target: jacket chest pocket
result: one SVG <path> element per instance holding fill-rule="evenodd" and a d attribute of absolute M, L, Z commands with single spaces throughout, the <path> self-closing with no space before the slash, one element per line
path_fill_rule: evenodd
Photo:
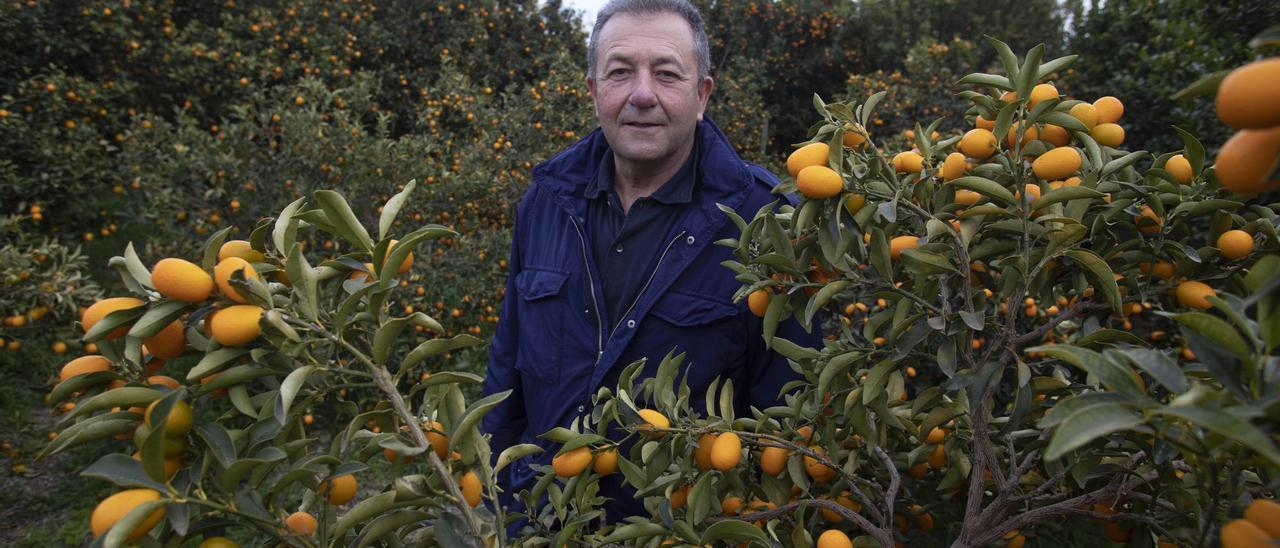
<path fill-rule="evenodd" d="M 564 344 L 561 331 L 567 305 L 563 290 L 568 273 L 546 270 L 526 270 L 517 274 L 515 284 L 519 299 L 518 304 L 519 338 L 516 367 L 522 373 L 542 382 L 555 384 L 559 383 Z"/>
<path fill-rule="evenodd" d="M 743 333 L 740 327 L 740 310 L 735 306 L 712 298 L 676 290 L 670 290 L 655 303 L 649 314 L 655 319 L 645 325 L 658 346 L 652 347 L 658 359 L 651 361 L 655 370 L 663 355 L 675 346 L 677 352 L 687 353 L 681 369 L 687 371 L 690 389 L 702 390 L 717 376 L 725 377 L 745 355 Z"/>

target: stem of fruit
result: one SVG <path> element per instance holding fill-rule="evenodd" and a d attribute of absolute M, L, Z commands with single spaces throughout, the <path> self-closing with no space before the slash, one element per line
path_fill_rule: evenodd
<path fill-rule="evenodd" d="M 375 382 L 388 398 L 396 412 L 406 424 L 415 443 L 418 447 L 427 449 L 424 452 L 430 465 L 440 477 L 446 491 L 451 496 L 465 518 L 470 535 L 478 541 L 483 539 L 479 524 L 448 469 L 431 448 L 419 421 L 407 407 L 388 370 L 383 366 L 378 364 L 349 342 L 331 333 L 321 325 L 304 322 L 290 318 L 285 319 L 290 322 L 314 331 L 329 340 L 343 347 L 370 370 Z"/>

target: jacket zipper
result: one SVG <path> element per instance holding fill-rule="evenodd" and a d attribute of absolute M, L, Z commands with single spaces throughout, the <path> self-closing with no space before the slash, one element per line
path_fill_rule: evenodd
<path fill-rule="evenodd" d="M 650 276 L 644 285 L 638 293 L 636 297 L 624 314 L 621 315 L 618 322 L 610 333 L 610 337 L 621 326 L 624 319 L 628 316 L 650 285 L 659 270 L 661 264 L 674 244 L 688 232 L 683 229 L 666 247 L 656 263 Z"/>
<path fill-rule="evenodd" d="M 591 266 L 588 260 L 587 253 L 587 249 L 583 232 L 576 219 L 570 216 L 570 219 L 580 240 L 585 272 L 588 279 L 590 292 L 597 325 L 597 364 L 603 353 L 603 338 L 601 316 L 596 298 L 596 294 L 594 286 L 594 281 L 591 274 Z"/>

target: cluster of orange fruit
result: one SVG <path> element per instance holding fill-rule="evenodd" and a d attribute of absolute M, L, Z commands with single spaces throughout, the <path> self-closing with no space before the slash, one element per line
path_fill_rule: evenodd
<path fill-rule="evenodd" d="M 1221 121 L 1238 130 L 1221 148 L 1215 164 L 1217 177 L 1225 189 L 1240 194 L 1255 194 L 1280 189 L 1280 180 L 1270 180 L 1280 154 L 1280 103 L 1274 96 L 1280 82 L 1280 57 L 1273 57 L 1251 63 L 1232 71 L 1221 83 L 1215 99 L 1216 112 Z"/>

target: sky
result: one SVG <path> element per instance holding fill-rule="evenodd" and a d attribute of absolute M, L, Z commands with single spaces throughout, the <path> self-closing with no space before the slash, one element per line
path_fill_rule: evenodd
<path fill-rule="evenodd" d="M 593 23 L 596 12 L 606 4 L 608 0 L 564 0 L 564 4 L 568 7 L 577 11 L 583 12 L 583 18 L 584 30 L 589 33 Z"/>

